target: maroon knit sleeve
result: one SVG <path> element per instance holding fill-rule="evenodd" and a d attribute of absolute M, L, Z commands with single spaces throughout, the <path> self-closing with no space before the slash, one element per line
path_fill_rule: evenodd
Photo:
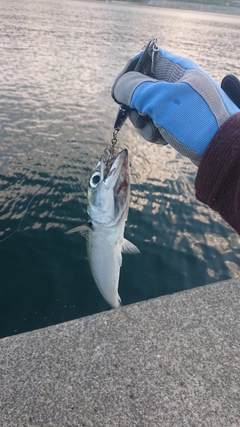
<path fill-rule="evenodd" d="M 229 118 L 219 129 L 212 139 L 203 156 L 199 167 L 195 182 L 196 195 L 197 199 L 206 204 L 221 215 L 226 222 L 230 225 L 240 234 L 240 112 Z"/>

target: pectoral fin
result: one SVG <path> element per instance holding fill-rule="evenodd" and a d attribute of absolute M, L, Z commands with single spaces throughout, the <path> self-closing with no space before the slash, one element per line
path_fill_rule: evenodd
<path fill-rule="evenodd" d="M 76 227 L 70 230 L 65 233 L 66 234 L 78 233 L 84 237 L 86 237 L 86 233 L 90 230 L 91 230 L 91 223 L 86 223 L 86 224 L 79 226 Z"/>
<path fill-rule="evenodd" d="M 135 254 L 140 253 L 139 249 L 132 243 L 126 239 L 124 237 L 122 240 L 122 247 L 121 249 L 122 253 L 133 253 Z"/>

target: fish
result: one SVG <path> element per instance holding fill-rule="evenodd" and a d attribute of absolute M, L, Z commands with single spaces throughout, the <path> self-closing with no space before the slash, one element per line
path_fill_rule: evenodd
<path fill-rule="evenodd" d="M 124 232 L 129 210 L 130 198 L 130 171 L 128 154 L 128 150 L 124 149 L 117 154 L 112 148 L 106 147 L 89 180 L 87 210 L 88 218 L 87 223 L 68 231 L 67 235 L 76 232 L 87 238 L 86 240 L 87 253 L 90 267 L 93 277 L 98 288 L 104 298 L 112 308 L 119 308 L 121 304 L 121 299 L 118 293 L 120 270 L 122 263 L 122 253 L 140 253 L 139 249 L 131 242 L 124 238 Z"/>

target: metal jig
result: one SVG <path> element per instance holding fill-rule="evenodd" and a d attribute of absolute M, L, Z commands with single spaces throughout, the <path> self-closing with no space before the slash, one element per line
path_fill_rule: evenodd
<path fill-rule="evenodd" d="M 134 70 L 140 72 L 145 75 L 149 75 L 150 77 L 154 77 L 154 58 L 155 54 L 158 50 L 157 42 L 157 38 L 152 38 L 148 43 L 143 49 L 143 51 L 140 57 Z M 111 150 L 112 154 L 114 153 L 114 149 L 117 142 L 117 137 L 118 133 L 128 117 L 130 112 L 130 108 L 122 103 L 119 108 L 117 116 L 114 125 L 113 136 L 111 140 L 111 145 L 112 143 Z"/>

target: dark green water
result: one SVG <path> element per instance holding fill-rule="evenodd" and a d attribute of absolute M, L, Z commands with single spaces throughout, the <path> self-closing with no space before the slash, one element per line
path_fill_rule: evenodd
<path fill-rule="evenodd" d="M 84 239 L 77 235 L 65 235 L 66 231 L 84 222 L 86 218 L 86 191 L 89 177 L 106 143 L 110 141 L 117 108 L 109 95 L 112 82 L 129 57 L 138 51 L 154 35 L 163 47 L 196 60 L 219 82 L 226 73 L 240 74 L 240 58 L 235 56 L 238 51 L 240 23 L 238 17 L 107 3 L 72 1 L 1 1 L 0 21 L 0 238 L 4 239 L 16 230 L 21 220 L 20 231 L 0 243 L 0 333 L 1 337 L 42 327 L 109 309 L 94 283 L 88 265 Z M 119 137 L 119 148 L 128 148 L 132 166 L 131 208 L 126 229 L 126 237 L 139 247 L 141 255 L 124 255 L 119 290 L 123 303 L 127 304 L 238 276 L 240 263 L 239 238 L 217 215 L 195 200 L 193 186 L 196 167 L 168 147 L 159 147 L 146 143 L 127 122 Z M 24 214 L 32 196 L 42 187 Z"/>

